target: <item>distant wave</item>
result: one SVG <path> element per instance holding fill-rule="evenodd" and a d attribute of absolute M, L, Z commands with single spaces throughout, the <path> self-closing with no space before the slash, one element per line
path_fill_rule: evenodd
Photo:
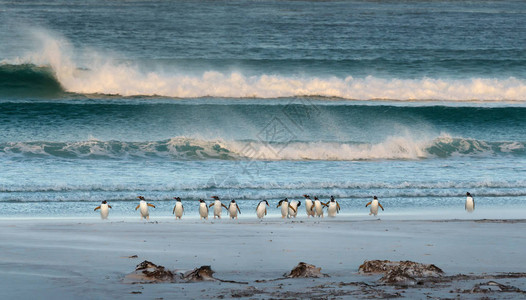
<path fill-rule="evenodd" d="M 14 142 L 0 143 L 0 158 L 20 158 L 45 157 L 67 159 L 139 159 L 199 160 L 215 159 L 222 160 L 341 160 L 345 161 L 364 160 L 409 160 L 431 158 L 445 158 L 457 155 L 526 155 L 525 142 L 489 142 L 441 135 L 431 140 L 421 141 L 414 140 L 410 137 L 391 137 L 380 143 L 374 144 L 350 142 L 311 142 L 295 141 L 288 143 L 276 143 L 266 144 L 259 141 L 214 141 L 177 137 L 168 140 L 141 142 L 87 140 L 75 142 Z"/>
<path fill-rule="evenodd" d="M 290 77 L 267 74 L 255 76 L 246 76 L 239 72 L 227 74 L 215 71 L 208 71 L 199 76 L 179 74 L 170 74 L 155 72 L 141 73 L 137 67 L 126 65 L 106 65 L 88 70 L 75 68 L 65 71 L 50 65 L 23 64 L 19 65 L 3 64 L 0 68 L 0 95 L 15 96 L 59 96 L 65 92 L 79 94 L 117 95 L 126 97 L 139 96 L 155 96 L 181 98 L 220 97 L 229 98 L 276 98 L 306 96 L 322 97 L 355 100 L 389 100 L 412 101 L 424 100 L 463 101 L 526 101 L 526 80 L 514 78 L 501 79 L 483 78 L 455 79 L 426 78 L 416 79 L 389 79 L 370 76 L 363 78 L 356 78 L 349 76 L 345 78 L 333 77 L 326 78 L 318 77 Z"/>
<path fill-rule="evenodd" d="M 177 70 L 159 71 L 154 67 L 146 70 L 133 64 L 118 62 L 94 51 L 79 55 L 68 41 L 44 31 L 35 31 L 35 38 L 40 41 L 42 48 L 27 57 L 3 62 L 0 66 L 0 94 L 16 95 L 23 91 L 32 95 L 40 93 L 44 95 L 64 91 L 69 93 L 132 96 L 159 96 L 181 98 L 216 97 L 241 98 L 272 98 L 306 96 L 314 96 L 358 100 L 402 100 L 407 101 L 430 100 L 463 101 L 479 100 L 484 101 L 526 101 L 526 79 L 514 78 L 470 78 L 460 79 L 438 78 L 427 78 L 411 79 L 367 77 L 321 77 L 314 75 L 304 75 L 298 76 L 274 74 L 246 75 L 241 71 L 228 73 L 212 70 L 195 75 L 186 74 Z M 89 69 L 85 68 L 72 57 L 82 56 L 82 60 L 89 61 Z"/>
<path fill-rule="evenodd" d="M 40 67 L 32 64 L 22 64 L 18 65 L 6 64 L 0 64 L 0 95 L 7 96 L 31 96 L 40 97 L 57 96 L 64 92 L 64 90 L 55 76 L 53 69 L 51 67 L 47 66 Z"/>

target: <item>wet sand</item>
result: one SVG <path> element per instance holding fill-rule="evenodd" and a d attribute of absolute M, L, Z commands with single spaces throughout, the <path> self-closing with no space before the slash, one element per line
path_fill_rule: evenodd
<path fill-rule="evenodd" d="M 149 222 L 127 219 L 123 221 L 102 221 L 94 219 L 0 219 L 0 283 L 4 297 L 49 299 L 58 297 L 83 299 L 102 298 L 124 299 L 137 298 L 145 299 L 182 297 L 191 298 L 242 298 L 259 299 L 278 298 L 285 299 L 308 298 L 372 298 L 397 297 L 422 298 L 426 297 L 476 299 L 483 297 L 499 299 L 520 299 L 526 297 L 526 257 L 523 252 L 526 247 L 526 220 L 388 220 L 339 218 L 318 220 L 310 219 L 285 220 L 270 218 L 263 220 L 217 220 L 199 221 L 192 219 L 177 221 L 165 219 Z M 362 274 L 357 270 L 364 261 L 373 259 L 396 261 L 408 260 L 437 266 L 445 272 L 441 279 L 419 279 L 412 284 L 391 284 L 380 281 L 382 274 Z M 129 284 L 124 280 L 144 259 L 163 266 L 168 270 L 184 272 L 206 265 L 211 266 L 215 277 L 227 281 L 247 282 L 246 284 L 215 281 L 144 284 Z M 282 279 L 300 262 L 305 262 L 321 268 L 321 272 L 331 277 Z"/>

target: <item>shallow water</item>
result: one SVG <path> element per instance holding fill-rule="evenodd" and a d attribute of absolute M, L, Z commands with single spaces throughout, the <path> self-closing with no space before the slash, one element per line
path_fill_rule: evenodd
<path fill-rule="evenodd" d="M 61 1 L 0 2 L 0 104 L 0 217 L 93 217 L 92 209 L 105 199 L 115 206 L 112 215 L 131 218 L 138 194 L 157 204 L 158 215 L 168 217 L 176 195 L 192 208 L 198 199 L 219 195 L 226 203 L 234 197 L 251 217 L 258 201 L 267 198 L 273 207 L 269 213 L 277 216 L 276 201 L 285 197 L 301 200 L 304 193 L 326 200 L 334 194 L 347 216 L 369 213 L 363 206 L 376 194 L 386 209 L 386 216 L 416 210 L 417 217 L 434 209 L 459 217 L 497 217 L 497 208 L 515 210 L 519 218 L 526 205 L 526 130 L 526 61 L 525 52 L 526 5 L 519 1 L 444 2 L 440 1 L 391 2 L 345 1 L 327 2 L 242 1 L 233 3 L 178 1 L 68 3 Z M 474 195 L 477 204 L 475 214 L 464 214 L 464 194 L 469 191 Z"/>

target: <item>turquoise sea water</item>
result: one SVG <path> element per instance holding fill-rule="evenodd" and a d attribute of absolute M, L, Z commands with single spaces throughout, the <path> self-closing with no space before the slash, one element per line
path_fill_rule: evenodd
<path fill-rule="evenodd" d="M 174 195 L 182 198 L 190 215 L 196 214 L 198 199 L 218 195 L 227 201 L 235 198 L 246 213 L 243 217 L 255 217 L 253 210 L 259 200 L 268 199 L 275 215 L 277 201 L 285 197 L 301 200 L 306 192 L 326 200 L 334 194 L 347 216 L 368 214 L 363 206 L 376 194 L 390 215 L 436 211 L 444 216 L 461 217 L 467 190 L 475 196 L 477 207 L 472 216 L 492 217 L 492 211 L 505 208 L 519 216 L 526 206 L 526 5 L 523 1 L 232 1 L 149 1 L 72 3 L 68 1 L 0 1 L 0 217 L 96 217 L 91 210 L 104 199 L 113 204 L 115 216 L 132 216 L 138 194 L 157 204 L 157 216 L 170 216 Z"/>

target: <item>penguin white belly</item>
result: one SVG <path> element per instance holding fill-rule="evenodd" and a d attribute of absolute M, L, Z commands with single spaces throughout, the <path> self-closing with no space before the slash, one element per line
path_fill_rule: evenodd
<path fill-rule="evenodd" d="M 220 202 L 218 201 L 216 201 L 214 205 L 214 217 L 216 216 L 220 217 L 222 212 L 222 207 Z"/>
<path fill-rule="evenodd" d="M 331 217 L 335 217 L 337 213 L 337 205 L 334 203 L 330 203 L 328 209 L 328 216 Z"/>
<path fill-rule="evenodd" d="M 378 212 L 378 202 L 377 200 L 373 200 L 371 204 L 370 211 L 370 215 L 372 215 L 377 216 Z"/>
<path fill-rule="evenodd" d="M 315 208 L 316 216 L 321 217 L 319 216 L 323 217 L 323 208 L 320 201 L 315 201 Z"/>
<path fill-rule="evenodd" d="M 100 209 L 101 220 L 102 219 L 107 219 L 109 214 L 109 209 L 108 204 L 101 204 Z"/>
<path fill-rule="evenodd" d="M 288 215 L 289 206 L 288 202 L 282 202 L 281 209 L 281 213 L 283 218 L 287 217 Z"/>
<path fill-rule="evenodd" d="M 206 219 L 208 218 L 208 214 L 207 207 L 205 203 L 201 203 L 199 209 L 199 213 L 201 218 L 205 218 Z"/>
<path fill-rule="evenodd" d="M 148 207 L 146 202 L 142 202 L 141 200 L 140 207 L 140 213 L 142 218 L 146 218 L 149 217 L 149 212 Z"/>
<path fill-rule="evenodd" d="M 471 213 L 472 212 L 474 211 L 474 202 L 472 197 L 467 197 L 465 207 L 466 211 Z"/>
<path fill-rule="evenodd" d="M 257 215 L 257 217 L 261 219 L 262 218 L 265 216 L 266 206 L 263 204 L 262 204 L 258 206 L 256 211 Z"/>
<path fill-rule="evenodd" d="M 297 202 L 291 202 L 289 205 L 288 213 L 290 217 L 294 217 L 295 218 L 297 214 L 297 206 Z M 296 211 L 294 211 L 295 209 Z"/>
<path fill-rule="evenodd" d="M 307 216 L 314 216 L 314 211 L 312 209 L 313 204 L 311 200 L 306 200 L 305 203 L 306 210 Z"/>
<path fill-rule="evenodd" d="M 234 205 L 230 205 L 228 210 L 229 210 L 230 217 L 233 218 L 237 218 L 237 207 Z"/>
<path fill-rule="evenodd" d="M 178 202 L 177 204 L 176 202 L 175 215 L 177 218 L 181 218 L 183 214 L 183 208 L 182 203 Z"/>

